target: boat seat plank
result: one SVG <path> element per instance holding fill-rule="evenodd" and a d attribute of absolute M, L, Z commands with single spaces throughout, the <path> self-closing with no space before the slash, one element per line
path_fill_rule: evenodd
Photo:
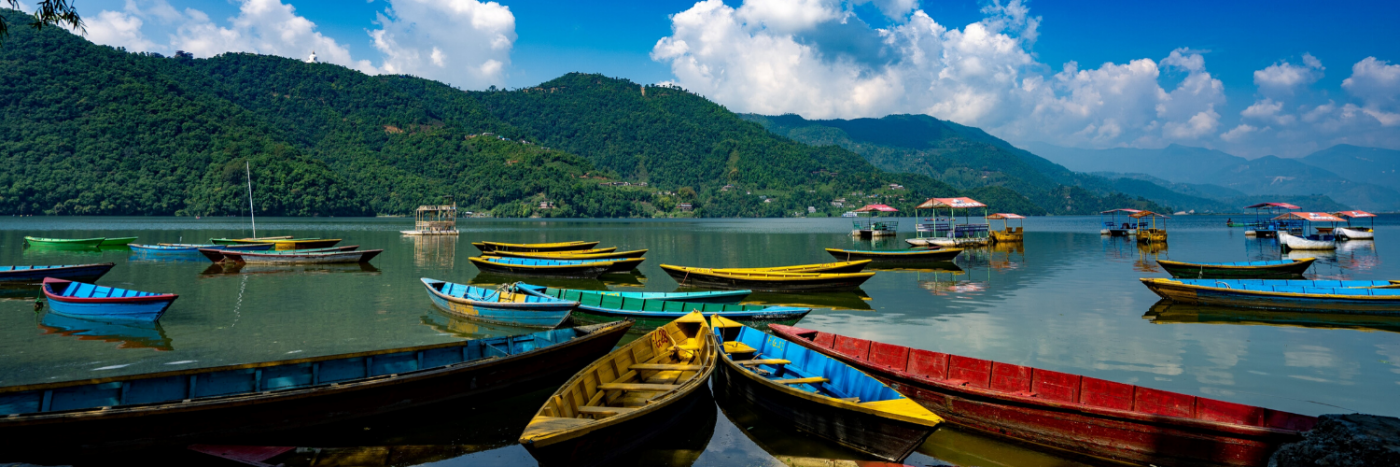
<path fill-rule="evenodd" d="M 822 377 L 808 377 L 804 378 L 798 378 L 774 380 L 771 381 L 780 384 L 801 384 L 822 383 L 830 381 L 828 378 Z"/>
<path fill-rule="evenodd" d="M 772 365 L 783 365 L 790 364 L 791 361 L 783 359 L 756 359 L 750 360 L 735 361 L 735 363 L 741 366 Z"/>
<path fill-rule="evenodd" d="M 628 368 L 635 370 L 647 370 L 670 371 L 698 371 L 703 369 L 703 365 L 670 364 L 633 364 Z"/>
<path fill-rule="evenodd" d="M 655 384 L 633 383 L 607 383 L 597 386 L 602 390 L 640 391 L 667 391 L 678 387 L 678 385 L 670 384 Z"/>
<path fill-rule="evenodd" d="M 734 341 L 724 342 L 724 353 L 753 353 L 758 351 L 758 350 L 742 342 Z"/>
<path fill-rule="evenodd" d="M 619 407 L 597 406 L 581 406 L 577 408 L 578 413 L 583 414 L 621 414 L 637 410 L 641 407 Z"/>

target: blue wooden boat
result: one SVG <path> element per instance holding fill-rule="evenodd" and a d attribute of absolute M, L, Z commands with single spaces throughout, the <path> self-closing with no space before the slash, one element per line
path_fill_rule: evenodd
<path fill-rule="evenodd" d="M 1244 279 L 1227 280 L 1213 279 L 1180 279 L 1142 278 L 1142 282 L 1152 291 L 1162 297 L 1177 303 L 1226 306 L 1275 310 L 1310 311 L 1333 313 L 1400 314 L 1400 281 L 1331 281 Z"/>
<path fill-rule="evenodd" d="M 0 387 L 0 433 L 7 457 L 26 460 L 76 449 L 91 451 L 159 446 L 183 449 L 193 443 L 297 429 L 477 397 L 491 397 L 508 393 L 522 393 L 557 384 L 614 348 L 631 324 L 621 322 L 594 326 L 558 329 L 525 334 L 333 355 L 122 376 Z"/>
<path fill-rule="evenodd" d="M 1216 262 L 1207 262 L 1195 263 L 1164 260 L 1157 261 L 1160 266 L 1174 277 L 1183 278 L 1301 278 L 1303 273 L 1313 264 L 1314 258 L 1264 261 Z"/>
<path fill-rule="evenodd" d="M 199 249 L 204 248 L 218 248 L 218 245 L 184 244 L 160 244 L 156 245 L 134 244 L 127 245 L 136 253 L 147 254 L 197 254 Z"/>
<path fill-rule="evenodd" d="M 122 289 L 60 279 L 45 278 L 42 284 L 44 293 L 48 300 L 48 306 L 55 313 L 76 317 L 110 320 L 157 321 L 174 301 L 179 297 L 175 294 L 160 294 Z"/>
<path fill-rule="evenodd" d="M 580 303 L 571 315 L 575 323 L 593 323 L 617 321 L 626 319 L 636 321 L 636 330 L 648 330 L 663 326 L 692 311 L 700 311 L 706 318 L 717 315 L 740 321 L 758 324 L 774 322 L 793 325 L 811 312 L 810 308 L 779 306 L 766 306 L 687 302 L 649 298 L 634 298 L 595 291 L 554 288 L 518 283 L 517 289 L 530 295 L 574 301 Z"/>
<path fill-rule="evenodd" d="M 37 327 L 46 334 L 66 336 L 86 341 L 96 341 L 116 343 L 118 349 L 150 349 L 158 351 L 173 351 L 172 340 L 166 336 L 159 322 L 133 321 L 121 321 L 111 322 L 70 317 L 54 313 L 44 313 Z"/>
<path fill-rule="evenodd" d="M 891 462 L 901 462 L 919 446 L 944 419 L 873 377 L 850 365 L 797 344 L 716 315 L 710 322 L 722 353 L 714 384 L 716 392 L 745 400 L 799 430 Z"/>
<path fill-rule="evenodd" d="M 595 278 L 610 271 L 615 260 L 554 260 L 507 258 L 488 256 L 467 258 L 483 272 L 504 274 L 580 278 Z"/>
<path fill-rule="evenodd" d="M 497 264 L 520 266 L 557 266 L 602 261 L 610 262 L 611 264 L 604 273 L 612 273 L 631 272 L 646 259 L 639 257 L 598 259 L 570 259 L 566 258 L 558 259 L 534 258 L 501 257 L 490 254 L 481 256 L 485 259 L 494 259 Z"/>
<path fill-rule="evenodd" d="M 578 302 L 526 294 L 519 291 L 511 284 L 495 289 L 477 287 L 427 278 L 420 278 L 433 302 L 448 313 L 468 319 L 492 323 L 526 327 L 553 328 L 563 323 Z"/>
<path fill-rule="evenodd" d="M 48 277 L 60 279 L 94 281 L 104 275 L 114 267 L 115 263 L 97 263 L 93 264 L 69 265 L 38 265 L 16 266 L 0 266 L 0 283 L 19 283 L 38 284 Z"/>

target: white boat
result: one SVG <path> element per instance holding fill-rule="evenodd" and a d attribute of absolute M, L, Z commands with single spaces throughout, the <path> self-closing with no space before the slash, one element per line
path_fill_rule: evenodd
<path fill-rule="evenodd" d="M 927 244 L 943 247 L 962 247 L 983 246 L 990 243 L 990 237 L 955 238 L 937 237 L 927 239 Z"/>
<path fill-rule="evenodd" d="M 911 238 L 904 241 L 912 246 L 919 247 L 924 247 L 929 246 L 929 238 Z"/>
<path fill-rule="evenodd" d="M 1278 238 L 1288 249 L 1299 250 L 1336 250 L 1336 243 L 1332 236 L 1328 235 L 1319 235 L 1309 236 L 1314 238 L 1302 237 L 1281 231 L 1278 234 Z"/>
<path fill-rule="evenodd" d="M 1348 240 L 1370 240 L 1374 239 L 1374 232 L 1370 229 L 1366 228 L 1340 227 L 1333 232 L 1339 237 Z"/>

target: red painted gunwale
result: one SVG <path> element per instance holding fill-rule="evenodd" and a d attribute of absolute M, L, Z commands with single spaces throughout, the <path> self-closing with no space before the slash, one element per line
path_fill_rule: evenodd
<path fill-rule="evenodd" d="M 1297 440 L 1317 422 L 1313 417 L 1108 381 L 1095 378 L 899 346 L 784 325 L 770 324 L 769 328 L 780 337 L 857 366 L 954 423 L 990 433 L 1097 458 L 1165 466 L 1208 465 L 1231 466 L 1264 465 L 1277 446 Z"/>
<path fill-rule="evenodd" d="M 70 297 L 54 294 L 50 288 L 50 284 L 66 283 L 73 283 L 73 281 L 51 278 L 44 278 L 42 290 L 48 299 L 62 302 L 83 303 L 122 303 L 156 301 L 166 301 L 178 298 L 178 294 L 163 294 L 133 297 Z"/>

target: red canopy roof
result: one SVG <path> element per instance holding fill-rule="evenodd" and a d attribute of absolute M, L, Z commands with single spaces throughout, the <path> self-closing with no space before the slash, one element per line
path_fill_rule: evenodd
<path fill-rule="evenodd" d="M 1377 217 L 1375 215 L 1368 212 L 1356 210 L 1352 210 L 1350 211 L 1340 211 L 1333 214 L 1339 217 L 1352 218 Z"/>
<path fill-rule="evenodd" d="M 1153 216 L 1165 218 L 1170 218 L 1168 216 L 1150 211 L 1141 211 L 1130 215 L 1130 217 L 1135 218 L 1140 218 L 1144 217 Z"/>
<path fill-rule="evenodd" d="M 955 198 L 931 198 L 916 207 L 916 209 L 942 208 L 943 207 L 956 209 L 967 208 L 986 207 L 986 205 L 970 198 L 964 197 L 959 197 Z"/>
<path fill-rule="evenodd" d="M 1140 210 L 1124 208 L 1119 209 L 1115 209 L 1101 212 L 1101 214 L 1108 214 L 1118 212 L 1134 213 L 1143 212 Z"/>
<path fill-rule="evenodd" d="M 1280 203 L 1269 202 L 1265 203 L 1261 203 L 1245 207 L 1245 209 L 1263 208 L 1265 207 L 1287 209 L 1300 209 L 1300 207 L 1298 206 L 1286 203 Z"/>
<path fill-rule="evenodd" d="M 855 210 L 855 212 L 872 212 L 876 211 L 883 212 L 898 212 L 898 210 L 894 208 L 887 205 L 881 204 L 871 204 Z"/>
<path fill-rule="evenodd" d="M 1303 220 L 1313 222 L 1345 222 L 1345 220 L 1328 213 L 1314 212 L 1292 212 L 1273 218 L 1276 220 Z"/>
<path fill-rule="evenodd" d="M 1025 219 L 1025 216 L 1020 215 L 1011 213 L 995 213 L 985 217 L 988 219 Z"/>

